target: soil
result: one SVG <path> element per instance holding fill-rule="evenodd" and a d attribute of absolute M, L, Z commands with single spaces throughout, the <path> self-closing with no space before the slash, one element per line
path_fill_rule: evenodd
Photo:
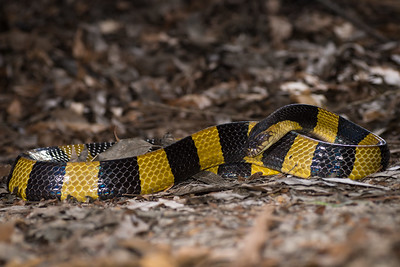
<path fill-rule="evenodd" d="M 228 266 L 400 266 L 400 45 L 400 2 L 393 0 L 317 0 L 313 1 L 259 0 L 254 1 L 232 0 L 184 1 L 139 0 L 130 1 L 21 0 L 0 2 L 0 178 L 0 265 L 11 266 Z M 7 191 L 6 182 L 10 167 L 17 155 L 32 148 L 88 142 L 113 141 L 117 138 L 161 138 L 165 135 L 182 138 L 206 127 L 232 121 L 260 120 L 278 108 L 291 103 L 304 103 L 320 106 L 344 116 L 384 138 L 392 151 L 389 168 L 358 181 L 323 178 L 301 179 L 283 174 L 273 176 L 223 180 L 218 176 L 202 173 L 165 191 L 150 195 L 122 197 L 106 201 L 42 200 L 38 202 L 24 201 Z"/>

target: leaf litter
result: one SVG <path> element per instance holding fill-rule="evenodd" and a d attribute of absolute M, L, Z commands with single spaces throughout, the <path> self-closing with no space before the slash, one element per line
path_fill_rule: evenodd
<path fill-rule="evenodd" d="M 41 1 L 11 1 L 0 4 L 0 139 L 0 175 L 3 179 L 0 189 L 0 264 L 7 266 L 226 266 L 398 266 L 400 261 L 399 114 L 399 18 L 400 6 L 394 1 L 337 1 L 325 0 L 297 3 L 280 0 L 254 1 L 212 1 L 202 2 L 170 1 L 68 1 L 57 3 Z M 294 102 L 320 105 L 340 114 L 383 136 L 389 143 L 392 160 L 389 168 L 358 181 L 330 178 L 304 180 L 284 175 L 228 179 L 204 172 L 163 192 L 141 196 L 128 196 L 106 201 L 77 202 L 72 199 L 26 202 L 8 193 L 5 184 L 12 160 L 20 153 L 36 147 L 106 141 L 115 141 L 114 129 L 122 139 L 134 137 L 134 150 L 123 145 L 121 151 L 133 150 L 138 154 L 169 144 L 173 136 L 179 139 L 206 127 L 224 122 L 261 119 L 279 107 Z M 111 157 L 131 156 L 113 151 Z M 142 140 L 162 140 L 148 143 Z M 76 154 L 74 160 L 83 160 Z"/>

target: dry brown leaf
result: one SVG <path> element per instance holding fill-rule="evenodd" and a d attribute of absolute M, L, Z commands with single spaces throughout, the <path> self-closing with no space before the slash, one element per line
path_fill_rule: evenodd
<path fill-rule="evenodd" d="M 305 94 L 301 95 L 295 95 L 291 96 L 292 101 L 296 103 L 308 104 L 311 105 L 320 106 L 320 107 L 325 105 L 326 101 L 327 103 L 325 96 L 316 94 Z"/>
<path fill-rule="evenodd" d="M 20 101 L 16 98 L 15 97 L 9 105 L 7 109 L 7 113 L 13 118 L 17 120 L 22 117 L 22 106 Z"/>
<path fill-rule="evenodd" d="M 100 22 L 99 21 L 99 26 L 101 33 L 106 34 L 110 34 L 114 33 L 119 30 L 122 26 L 121 23 L 115 20 L 108 19 Z"/>
<path fill-rule="evenodd" d="M 274 218 L 272 214 L 274 209 L 273 206 L 266 205 L 262 210 L 259 216 L 254 220 L 254 225 L 246 236 L 241 242 L 239 251 L 238 251 L 236 260 L 233 266 L 242 267 L 254 266 L 258 266 L 262 261 L 262 251 L 269 236 L 269 228 L 273 222 Z"/>
<path fill-rule="evenodd" d="M 370 74 L 372 76 L 380 77 L 381 79 L 377 78 L 373 79 L 371 76 L 370 80 L 371 79 L 373 83 L 379 84 L 383 82 L 389 85 L 398 86 L 400 83 L 400 71 L 397 70 L 393 68 L 385 66 L 374 66 L 369 68 Z"/>
<path fill-rule="evenodd" d="M 170 105 L 188 108 L 191 108 L 204 109 L 211 106 L 213 104 L 211 100 L 207 96 L 198 94 L 189 94 L 177 99 L 169 102 Z"/>
<path fill-rule="evenodd" d="M 339 37 L 342 41 L 348 41 L 354 38 L 356 29 L 354 27 L 351 23 L 347 22 L 342 23 L 342 24 L 334 26 L 334 32 L 338 38 Z"/>
<path fill-rule="evenodd" d="M 323 258 L 320 263 L 324 265 L 332 265 L 330 266 L 337 265 L 335 266 L 343 265 L 354 255 L 361 252 L 363 247 L 368 243 L 368 239 L 366 233 L 365 223 L 360 223 L 354 227 L 354 228 L 349 234 L 344 242 L 340 242 L 331 244 L 324 248 L 324 253 L 327 253 L 327 257 Z"/>
<path fill-rule="evenodd" d="M 134 215 L 125 215 L 119 224 L 117 229 L 115 230 L 114 235 L 116 237 L 122 239 L 127 239 L 132 238 L 139 234 L 148 232 L 150 228 L 148 224 L 138 217 Z"/>
<path fill-rule="evenodd" d="M 85 58 L 85 57 L 88 53 L 88 52 L 82 39 L 83 37 L 83 32 L 81 28 L 78 28 L 76 32 L 74 38 L 72 51 L 75 58 L 80 59 Z"/>
<path fill-rule="evenodd" d="M 284 40 L 286 40 L 291 37 L 293 28 L 290 22 L 286 17 L 280 16 L 269 16 L 269 21 L 270 35 L 275 46 L 281 45 Z"/>
<path fill-rule="evenodd" d="M 206 248 L 198 247 L 181 247 L 176 253 L 176 259 L 178 266 L 202 266 L 201 264 L 209 259 L 210 259 L 212 251 Z"/>
<path fill-rule="evenodd" d="M 299 82 L 286 82 L 281 85 L 281 90 L 288 93 L 293 102 L 300 103 L 309 104 L 311 105 L 322 106 L 326 103 L 326 99 L 324 95 L 320 94 L 316 94 L 312 93 L 312 88 L 310 88 L 310 86 L 303 82 L 297 81 Z"/>
<path fill-rule="evenodd" d="M 84 148 L 79 154 L 77 150 L 76 152 L 75 146 L 72 146 L 71 150 L 71 154 L 69 162 L 86 162 L 87 157 L 89 152 L 86 146 Z"/>
<path fill-rule="evenodd" d="M 96 160 L 102 161 L 107 160 L 118 159 L 137 156 L 148 152 L 153 145 L 139 138 L 131 138 L 129 139 L 122 139 L 105 151 L 97 155 Z"/>
<path fill-rule="evenodd" d="M 165 252 L 159 251 L 157 252 L 153 252 L 145 255 L 140 261 L 141 266 L 146 267 L 176 267 L 177 265 L 176 261 L 172 256 L 171 254 Z"/>
<path fill-rule="evenodd" d="M 15 227 L 13 222 L 9 222 L 1 224 L 0 225 L 0 242 L 4 242 L 7 243 L 11 241 L 11 236 L 13 235 L 14 231 L 14 227 Z"/>

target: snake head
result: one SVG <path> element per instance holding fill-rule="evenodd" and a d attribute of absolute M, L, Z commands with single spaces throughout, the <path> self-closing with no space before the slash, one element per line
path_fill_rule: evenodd
<path fill-rule="evenodd" d="M 266 150 L 270 145 L 269 143 L 271 138 L 274 134 L 270 131 L 264 131 L 254 136 L 256 137 L 250 138 L 248 142 L 246 154 L 250 157 L 254 157 L 260 154 Z"/>

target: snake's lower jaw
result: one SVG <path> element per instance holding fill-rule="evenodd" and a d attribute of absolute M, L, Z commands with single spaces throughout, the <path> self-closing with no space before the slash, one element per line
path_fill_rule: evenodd
<path fill-rule="evenodd" d="M 258 155 L 262 152 L 262 147 L 263 149 L 262 143 L 258 142 L 255 142 L 254 140 L 250 142 L 249 142 L 245 151 L 246 155 L 250 157 L 254 157 Z"/>
<path fill-rule="evenodd" d="M 260 150 L 256 148 L 249 148 L 246 152 L 247 156 L 252 157 L 258 156 L 257 155 L 261 152 L 259 152 Z"/>
<path fill-rule="evenodd" d="M 260 144 L 255 145 L 247 147 L 246 155 L 249 157 L 255 157 L 259 155 L 265 151 L 269 146 L 267 144 L 267 146 L 262 143 Z"/>

